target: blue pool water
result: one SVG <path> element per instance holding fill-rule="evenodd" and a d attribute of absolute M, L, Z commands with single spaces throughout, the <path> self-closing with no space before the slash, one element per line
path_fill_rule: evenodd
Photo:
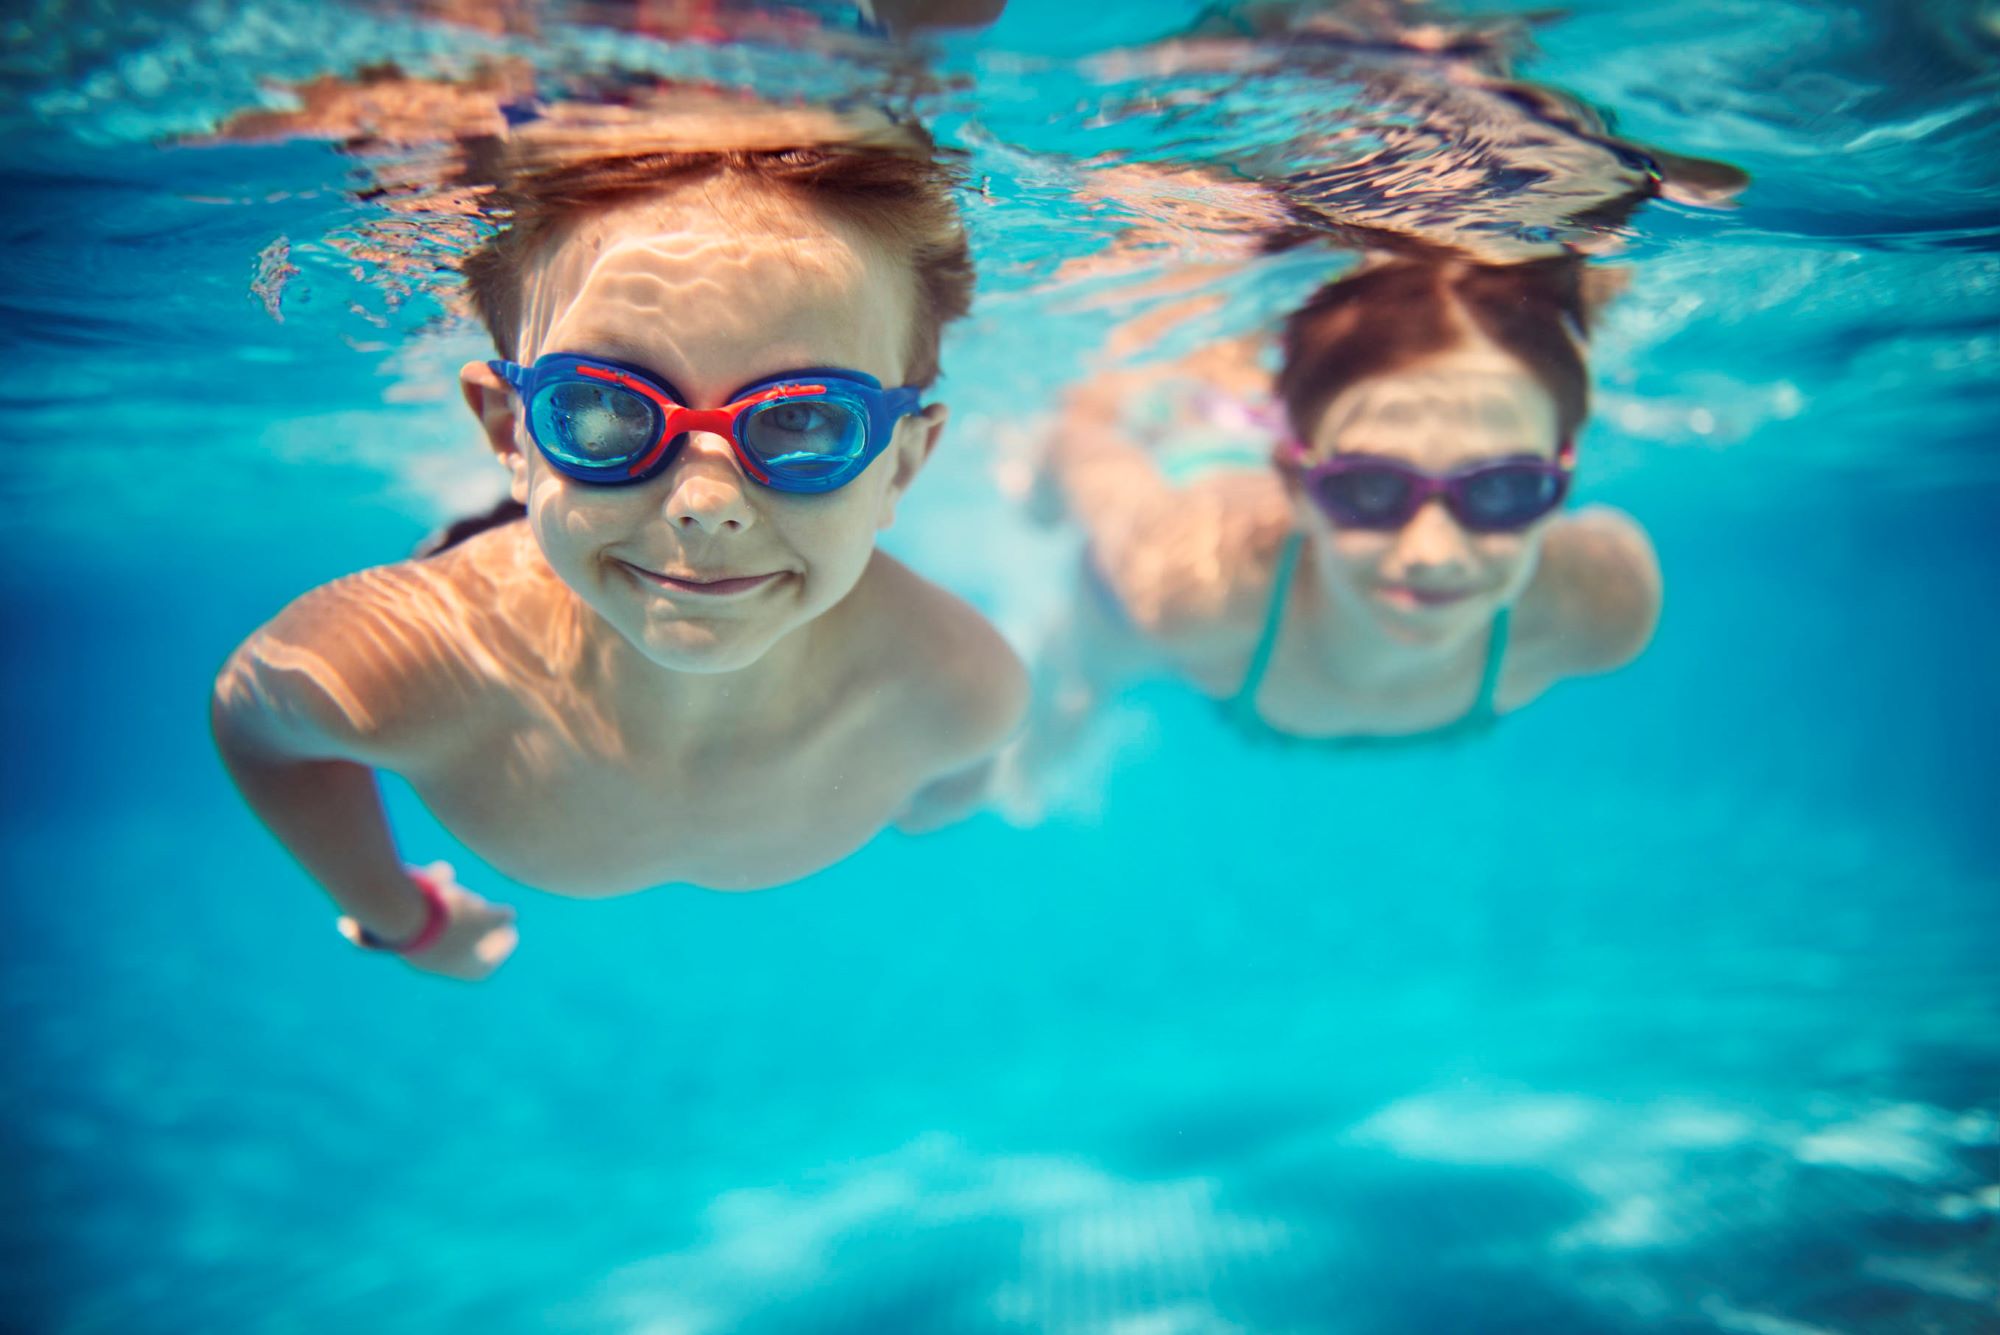
<path fill-rule="evenodd" d="M 1622 133 L 1743 164 L 1758 184 L 1733 213 L 1650 207 L 1617 257 L 1634 276 L 1600 336 L 1580 491 L 1638 515 L 1659 545 L 1668 607 L 1654 647 L 1619 675 L 1564 687 L 1472 748 L 1329 758 L 1250 748 L 1169 682 L 1136 687 L 1043 819 L 982 817 L 921 840 L 891 834 L 805 884 L 743 897 L 678 890 L 583 904 L 509 888 L 393 789 L 402 843 L 520 905 L 522 948 L 489 984 L 451 987 L 341 948 L 325 905 L 235 798 L 206 740 L 207 684 L 227 649 L 300 589 L 400 554 L 496 485 L 449 381 L 480 339 L 339 249 L 364 221 L 353 161 L 320 144 L 181 147 L 275 79 L 456 54 L 481 39 L 374 7 L 44 4 L 5 22 L 6 524 L 0 533 L 6 660 L 0 1326 L 48 1332 L 1360 1332 L 1976 1332 L 2000 1325 L 2000 745 L 1996 415 L 2000 400 L 2000 167 L 1992 8 L 1591 3 L 1543 30 L 1522 72 L 1616 111 Z M 968 200 L 986 295 L 946 351 L 953 431 L 890 538 L 895 552 L 981 605 L 1030 657 L 1069 593 L 1075 537 L 1032 525 L 999 483 L 1117 306 L 1059 273 L 1105 237 L 1075 192 L 1085 158 L 1164 156 L 1173 130 L 1120 112 L 1092 55 L 1178 32 L 1200 6 L 1016 3 L 989 33 L 945 42 L 928 116 L 987 189 Z M 1245 329 L 1323 279 L 1327 261 L 1293 255 L 1260 270 L 1211 321 Z M 296 272 L 270 310 L 251 284 L 279 238 Z M 1274 108 L 1243 110 L 1186 136 L 1249 134 Z"/>

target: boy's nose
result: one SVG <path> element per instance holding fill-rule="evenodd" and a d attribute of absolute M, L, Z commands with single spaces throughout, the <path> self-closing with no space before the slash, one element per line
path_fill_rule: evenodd
<path fill-rule="evenodd" d="M 665 499 L 665 515 L 679 529 L 712 534 L 745 530 L 754 522 L 754 513 L 746 494 L 748 484 L 736 463 L 727 440 L 707 432 L 691 432 L 671 468 L 671 484 Z"/>

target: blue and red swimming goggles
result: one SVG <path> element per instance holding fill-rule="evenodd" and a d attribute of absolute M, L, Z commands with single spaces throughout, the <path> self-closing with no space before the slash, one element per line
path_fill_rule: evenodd
<path fill-rule="evenodd" d="M 920 410 L 920 390 L 914 386 L 886 389 L 865 373 L 820 367 L 755 381 L 736 391 L 720 409 L 686 408 L 677 389 L 648 372 L 610 360 L 552 352 L 526 368 L 512 361 L 490 360 L 489 367 L 518 391 L 526 408 L 529 433 L 550 465 L 569 478 L 597 485 L 637 484 L 657 475 L 668 465 L 689 432 L 704 431 L 727 437 L 742 468 L 754 481 L 782 492 L 811 494 L 833 491 L 858 477 L 889 443 L 899 419 Z"/>

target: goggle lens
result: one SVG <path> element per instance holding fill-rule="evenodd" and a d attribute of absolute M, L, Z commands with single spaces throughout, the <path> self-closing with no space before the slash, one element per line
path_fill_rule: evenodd
<path fill-rule="evenodd" d="M 1345 460 L 1315 475 L 1311 484 L 1318 504 L 1338 526 L 1364 530 L 1391 530 L 1407 524 L 1427 500 L 1437 495 L 1460 524 L 1472 532 L 1492 533 L 1522 530 L 1556 508 L 1565 496 L 1565 475 L 1559 469 L 1537 462 L 1500 462 L 1440 479 L 1397 464 Z"/>
<path fill-rule="evenodd" d="M 1356 528 L 1400 527 L 1415 510 L 1413 479 L 1398 470 L 1385 467 L 1353 468 L 1327 477 L 1320 482 L 1319 493 L 1321 504 L 1339 523 Z"/>
<path fill-rule="evenodd" d="M 565 464 L 588 469 L 613 469 L 646 452 L 657 440 L 662 426 L 658 410 L 647 398 L 618 386 L 578 381 L 562 381 L 549 386 L 536 395 L 530 407 L 530 427 L 536 441 Z"/>
<path fill-rule="evenodd" d="M 1514 464 L 1482 469 L 1463 478 L 1453 493 L 1455 515 L 1469 528 L 1482 531 L 1500 531 L 1523 528 L 1554 508 L 1561 500 L 1560 477 L 1547 469 L 1531 465 Z"/>
<path fill-rule="evenodd" d="M 807 398 L 781 399 L 759 406 L 741 418 L 738 428 L 743 446 L 773 476 L 799 480 L 815 480 L 834 476 L 852 467 L 863 456 L 868 442 L 868 417 L 862 406 L 831 395 Z"/>

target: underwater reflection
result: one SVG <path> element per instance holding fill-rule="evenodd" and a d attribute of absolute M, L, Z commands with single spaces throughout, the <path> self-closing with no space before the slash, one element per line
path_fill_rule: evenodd
<path fill-rule="evenodd" d="M 1067 395 L 1033 487 L 1044 510 L 1065 510 L 1086 538 L 1083 588 L 1044 652 L 1030 732 L 1010 754 L 1007 803 L 1030 818 L 1059 786 L 1102 701 L 1137 676 L 1165 670 L 1214 700 L 1247 737 L 1352 746 L 1464 740 L 1570 678 L 1613 671 L 1642 653 L 1659 617 L 1663 582 L 1647 533 L 1632 517 L 1602 505 L 1566 509 L 1589 400 L 1588 330 L 1624 275 L 1586 267 L 1586 257 L 1619 250 L 1630 215 L 1652 198 L 1725 208 L 1748 179 L 1733 167 L 1620 141 L 1589 107 L 1512 76 L 1518 34 L 1507 24 L 1427 23 L 1414 7 L 1360 3 L 1322 11 L 1284 6 L 1211 15 L 1186 36 L 1104 58 L 1104 71 L 1138 86 L 1112 114 L 1172 120 L 1179 155 L 1100 163 L 1092 181 L 1131 216 L 1110 246 L 1063 269 L 1065 284 L 1135 270 L 1143 280 L 1123 290 L 1154 303 L 1109 333 L 1100 370 Z M 1165 361 L 1151 349 L 1209 328 L 1260 257 L 1328 243 L 1361 249 L 1359 265 L 1297 306 L 1275 338 L 1210 336 L 1198 351 Z M 1259 87 L 1296 116 L 1251 137 Z M 1301 81 L 1325 86 L 1319 101 L 1279 95 Z"/>
<path fill-rule="evenodd" d="M 600 26 L 663 40 L 738 41 L 773 36 L 848 30 L 877 35 L 902 35 L 924 30 L 981 28 L 995 21 L 1007 0 L 553 0 L 407 0 L 381 6 L 396 11 L 414 10 L 429 19 L 457 24 L 482 32 L 536 36 L 550 21 Z"/>
<path fill-rule="evenodd" d="M 459 530 L 432 556 L 360 573 L 308 592 L 243 644 L 215 686 L 215 738 L 245 800 L 346 913 L 349 939 L 402 954 L 416 969 L 483 978 L 514 948 L 511 915 L 455 884 L 447 869 L 405 870 L 376 795 L 376 770 L 399 773 L 454 836 L 508 876 L 555 893 L 602 897 L 669 883 L 744 890 L 796 880 L 848 855 L 893 820 L 924 829 L 959 815 L 1025 705 L 1025 674 L 1010 648 L 975 611 L 874 546 L 939 439 L 948 411 L 926 395 L 938 375 L 941 329 L 966 311 L 973 275 L 950 174 L 921 130 L 870 117 L 663 91 L 648 115 L 545 116 L 465 154 L 466 194 L 498 227 L 461 262 L 471 302 L 500 356 L 465 365 L 460 388 L 509 484 L 513 507 Z"/>
<path fill-rule="evenodd" d="M 1122 142 L 1094 162 L 1090 188 L 1124 214 L 1125 231 L 1116 248 L 1085 266 L 1095 271 L 1119 259 L 1235 259 L 1309 241 L 1419 256 L 1448 254 L 1492 265 L 1620 249 L 1633 212 L 1657 197 L 1695 208 L 1727 208 L 1748 179 L 1735 167 L 1616 137 L 1595 109 L 1561 92 L 1516 78 L 1511 65 L 1527 44 L 1520 22 L 1501 18 L 1483 24 L 1427 6 L 1363 2 L 1320 6 L 1216 6 L 1182 36 L 1098 57 L 1090 73 L 1109 90 L 1092 126 L 1112 129 Z M 1135 135 L 1157 125 L 1161 136 Z"/>
<path fill-rule="evenodd" d="M 1071 394 L 1060 420 L 1046 480 L 1087 536 L 1087 576 L 1070 625 L 1050 653 L 1032 732 L 1019 755 L 1031 776 L 1068 751 L 1103 695 L 1139 668 L 1163 666 L 1218 702 L 1233 724 L 1254 737 L 1352 744 L 1447 740 L 1476 734 L 1568 678 L 1614 670 L 1643 651 L 1660 611 L 1662 580 L 1646 533 L 1631 517 L 1603 505 L 1563 511 L 1589 395 L 1585 340 L 1597 287 L 1577 259 L 1555 259 L 1508 266 L 1390 257 L 1325 285 L 1285 321 L 1275 379 L 1262 372 L 1254 339 L 1206 349 L 1167 366 L 1104 371 Z"/>

